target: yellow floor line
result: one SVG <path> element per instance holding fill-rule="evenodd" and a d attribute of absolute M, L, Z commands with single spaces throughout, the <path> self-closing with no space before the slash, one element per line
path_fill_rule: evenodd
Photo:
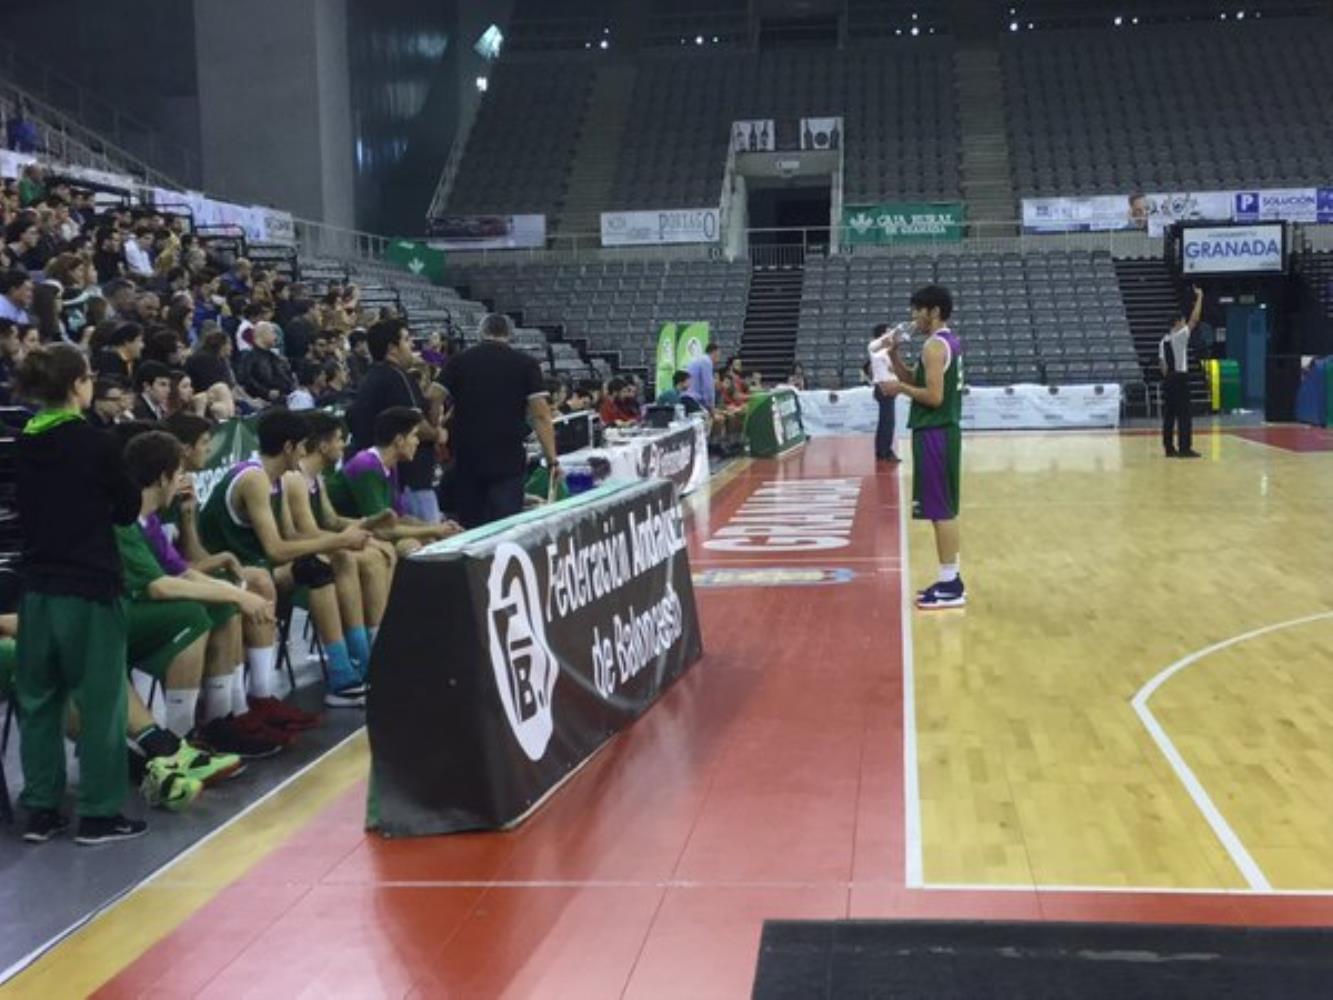
<path fill-rule="evenodd" d="M 229 886 L 243 876 L 368 774 L 368 745 L 364 730 L 316 762 L 311 768 L 176 863 L 154 875 L 104 913 L 69 937 L 0 989 L 0 997 L 84 997 L 106 983 Z"/>

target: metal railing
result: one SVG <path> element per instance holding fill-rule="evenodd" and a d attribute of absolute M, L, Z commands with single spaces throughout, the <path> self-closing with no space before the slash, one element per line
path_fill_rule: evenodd
<path fill-rule="evenodd" d="M 79 136 L 95 150 L 98 145 L 106 145 L 123 167 L 128 167 L 163 187 L 198 186 L 201 182 L 201 166 L 198 155 L 182 144 L 166 139 L 159 129 L 115 106 L 91 90 L 30 55 L 12 42 L 0 40 L 0 76 L 16 91 L 22 94 L 43 117 L 57 116 L 65 129 Z"/>
<path fill-rule="evenodd" d="M 380 261 L 391 241 L 388 237 L 296 218 L 294 224 L 297 245 L 302 255 L 357 261 Z"/>

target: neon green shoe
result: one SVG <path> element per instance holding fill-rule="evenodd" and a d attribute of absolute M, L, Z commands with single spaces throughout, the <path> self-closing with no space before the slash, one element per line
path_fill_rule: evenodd
<path fill-rule="evenodd" d="M 199 779 L 190 777 L 171 765 L 171 758 L 158 758 L 148 761 L 146 772 L 140 786 L 142 794 L 150 806 L 180 812 L 189 807 L 201 793 L 204 786 Z"/>
<path fill-rule="evenodd" d="M 241 773 L 244 769 L 244 764 L 239 756 L 233 754 L 208 752 L 191 745 L 183 739 L 179 749 L 172 757 L 158 758 L 179 772 L 191 778 L 199 780 L 204 786 L 208 787 Z"/>

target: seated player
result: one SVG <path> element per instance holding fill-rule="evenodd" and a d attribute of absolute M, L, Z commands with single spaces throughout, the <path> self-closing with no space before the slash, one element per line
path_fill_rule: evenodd
<path fill-rule="evenodd" d="M 356 526 L 372 530 L 378 525 L 394 521 L 393 511 L 386 511 L 376 518 L 355 520 L 339 516 L 324 489 L 324 475 L 335 470 L 341 461 L 346 445 L 343 424 L 336 418 L 320 410 L 305 414 L 309 435 L 299 469 L 283 476 L 282 531 L 289 538 L 314 538 Z M 358 644 L 373 645 L 387 603 L 389 586 L 397 559 L 396 549 L 392 542 L 374 538 L 360 552 L 337 552 L 332 555 L 340 608 L 346 633 L 356 659 Z"/>
<path fill-rule="evenodd" d="M 127 473 L 143 492 L 139 523 L 115 529 L 129 597 L 127 615 L 129 664 L 163 681 L 167 730 L 179 737 L 186 737 L 217 752 L 214 773 L 196 775 L 206 784 L 239 769 L 239 760 L 231 754 L 250 758 L 268 756 L 282 749 L 291 738 L 272 734 L 249 713 L 243 694 L 237 699 L 238 679 L 241 674 L 241 632 L 237 611 L 257 621 L 273 621 L 273 603 L 236 585 L 187 569 L 174 577 L 166 572 L 149 544 L 144 525 L 148 517 L 165 509 L 176 495 L 181 475 L 181 448 L 174 436 L 153 430 L 134 437 L 125 448 L 124 461 Z M 203 687 L 202 726 L 198 726 L 201 680 Z"/>
<path fill-rule="evenodd" d="M 374 427 L 375 446 L 359 453 L 346 463 L 342 469 L 325 476 L 329 497 L 336 511 L 346 518 L 378 518 L 389 512 L 399 515 L 393 520 L 381 523 L 376 529 L 376 535 L 394 542 L 401 556 L 418 550 L 424 544 L 457 534 L 462 529 L 451 521 L 429 524 L 403 514 L 403 505 L 396 473 L 398 463 L 411 461 L 419 446 L 418 429 L 422 419 L 421 411 L 408 407 L 390 407 L 377 416 Z"/>
<path fill-rule="evenodd" d="M 182 478 L 181 491 L 168 514 L 177 530 L 174 542 L 168 538 L 161 518 L 151 514 L 146 523 L 146 533 L 161 563 L 175 575 L 187 568 L 209 575 L 221 573 L 241 582 L 245 589 L 275 603 L 276 589 L 271 572 L 263 566 L 246 566 L 231 552 L 210 553 L 200 540 L 198 506 L 192 476 Z M 274 621 L 259 622 L 246 618 L 242 624 L 248 678 L 243 675 L 238 679 L 238 701 L 247 699 L 251 711 L 270 729 L 294 733 L 315 727 L 320 716 L 301 710 L 277 698 L 277 630 Z M 183 445 L 183 468 L 188 473 L 197 473 L 207 465 L 212 448 L 211 424 L 199 416 L 184 413 L 171 416 L 162 426 Z"/>
<path fill-rule="evenodd" d="M 367 664 L 354 663 L 345 640 L 331 563 L 324 556 L 338 551 L 363 549 L 371 537 L 365 529 L 353 525 L 339 532 L 310 539 L 285 539 L 278 525 L 283 474 L 298 470 L 308 428 L 302 416 L 279 406 L 266 411 L 258 423 L 260 459 L 244 461 L 233 466 L 216 485 L 199 516 L 200 539 L 209 551 L 233 553 L 244 565 L 271 568 L 280 595 L 292 595 L 300 587 L 308 592 L 309 613 L 329 664 L 329 682 L 324 701 L 328 707 L 364 707 L 366 692 L 364 673 Z"/>

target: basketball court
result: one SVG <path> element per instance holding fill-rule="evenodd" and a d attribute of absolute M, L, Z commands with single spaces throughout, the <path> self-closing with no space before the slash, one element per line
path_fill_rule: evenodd
<path fill-rule="evenodd" d="M 702 662 L 515 832 L 390 841 L 363 832 L 367 746 L 358 734 L 69 938 L 6 987 L 9 995 L 218 996 L 251 995 L 677 997 L 748 996 L 764 919 L 878 917 L 1305 925 L 1333 920 L 1333 868 L 1326 809 L 1333 787 L 1333 589 L 1324 570 L 1333 554 L 1325 523 L 1333 482 L 1333 436 L 1314 430 L 1260 428 L 1199 434 L 1202 461 L 1166 461 L 1151 433 L 976 434 L 965 442 L 963 565 L 970 607 L 925 615 L 910 609 L 911 592 L 934 578 L 933 540 L 903 509 L 911 472 L 874 463 L 868 438 L 819 438 L 784 459 L 735 465 L 691 502 L 691 556 L 706 651 Z"/>

